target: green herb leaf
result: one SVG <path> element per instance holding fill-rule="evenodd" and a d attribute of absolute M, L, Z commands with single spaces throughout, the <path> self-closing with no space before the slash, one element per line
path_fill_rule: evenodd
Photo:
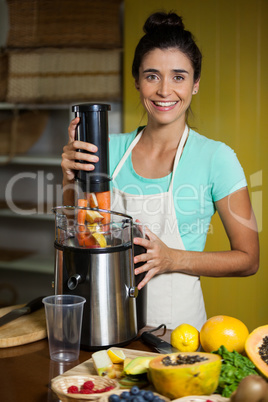
<path fill-rule="evenodd" d="M 220 394 L 224 397 L 229 397 L 237 388 L 241 380 L 245 377 L 252 374 L 259 375 L 255 369 L 255 365 L 245 356 L 242 355 L 235 351 L 230 352 L 222 345 L 217 351 L 211 352 L 219 355 L 222 357 L 222 366 L 220 375 L 218 389 L 214 392 Z"/>

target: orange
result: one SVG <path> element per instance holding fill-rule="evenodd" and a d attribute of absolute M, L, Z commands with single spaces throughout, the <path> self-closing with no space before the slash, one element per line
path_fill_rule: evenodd
<path fill-rule="evenodd" d="M 205 352 L 209 352 L 216 351 L 222 345 L 226 347 L 229 352 L 237 351 L 239 353 L 243 353 L 245 349 L 245 343 L 249 333 L 248 329 L 244 323 L 238 319 L 228 316 L 223 315 L 219 315 L 210 318 L 207 320 L 201 329 L 200 334 L 200 341 L 201 345 Z"/>

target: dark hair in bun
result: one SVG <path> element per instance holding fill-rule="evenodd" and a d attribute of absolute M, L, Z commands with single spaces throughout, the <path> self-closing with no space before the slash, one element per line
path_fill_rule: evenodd
<path fill-rule="evenodd" d="M 157 12 L 159 13 L 152 14 L 146 21 L 144 25 L 143 30 L 146 34 L 150 34 L 154 32 L 159 29 L 180 28 L 184 29 L 184 25 L 182 21 L 182 18 L 176 14 L 171 12 L 167 14 L 162 12 Z"/>
<path fill-rule="evenodd" d="M 145 35 L 140 40 L 136 48 L 132 68 L 132 74 L 135 79 L 138 79 L 139 75 L 139 68 L 143 58 L 150 51 L 157 48 L 161 49 L 176 48 L 185 54 L 190 60 L 194 70 L 194 82 L 200 77 L 201 73 L 202 55 L 191 33 L 184 29 L 184 25 L 180 16 L 173 12 L 168 13 L 158 12 L 151 15 L 146 21 L 143 28 Z"/>

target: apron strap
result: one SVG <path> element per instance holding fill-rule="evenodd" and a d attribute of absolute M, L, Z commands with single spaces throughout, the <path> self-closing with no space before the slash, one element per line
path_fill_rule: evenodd
<path fill-rule="evenodd" d="M 172 171 L 172 175 L 169 187 L 168 192 L 172 192 L 173 190 L 173 185 L 175 173 L 177 167 L 182 154 L 183 148 L 186 142 L 189 130 L 188 126 L 186 123 L 185 128 L 180 141 L 176 154 Z"/>

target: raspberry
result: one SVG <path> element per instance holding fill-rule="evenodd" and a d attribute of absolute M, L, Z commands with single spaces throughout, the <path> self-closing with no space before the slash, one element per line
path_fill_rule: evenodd
<path fill-rule="evenodd" d="M 93 390 L 87 389 L 83 389 L 83 388 L 78 392 L 81 394 L 92 394 L 95 392 Z"/>
<path fill-rule="evenodd" d="M 74 394 L 79 393 L 78 387 L 76 386 L 70 386 L 69 388 L 68 386 L 67 392 L 70 393 Z"/>
<path fill-rule="evenodd" d="M 82 385 L 82 389 L 86 389 L 93 390 L 94 386 L 94 383 L 91 381 L 87 381 Z"/>
<path fill-rule="evenodd" d="M 98 393 L 101 393 L 110 391 L 110 390 L 114 389 L 114 386 L 107 386 L 103 388 L 96 391 L 94 392 Z"/>
<path fill-rule="evenodd" d="M 104 388 L 103 387 L 103 392 L 107 392 L 115 388 L 114 386 L 108 386 Z"/>

